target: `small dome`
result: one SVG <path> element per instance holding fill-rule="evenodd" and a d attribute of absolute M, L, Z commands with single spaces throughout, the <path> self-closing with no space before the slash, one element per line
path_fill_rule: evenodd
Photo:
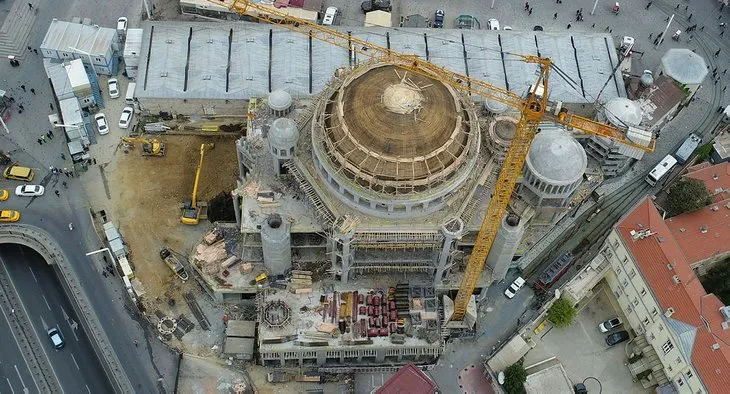
<path fill-rule="evenodd" d="M 635 102 L 623 97 L 617 97 L 607 102 L 604 107 L 604 114 L 609 123 L 610 123 L 616 127 L 624 128 L 628 126 L 638 126 L 642 119 L 642 112 L 640 106 Z"/>
<path fill-rule="evenodd" d="M 276 111 L 282 111 L 286 110 L 290 108 L 292 104 L 292 98 L 290 94 L 285 91 L 281 90 L 278 90 L 271 92 L 268 98 L 268 106 L 272 109 Z"/>
<path fill-rule="evenodd" d="M 280 148 L 286 149 L 296 145 L 299 135 L 299 131 L 296 122 L 288 118 L 278 118 L 271 125 L 268 135 L 269 140 L 271 145 Z"/>
<path fill-rule="evenodd" d="M 552 130 L 539 132 L 532 143 L 526 160 L 526 164 L 529 171 L 549 183 L 560 185 L 571 184 L 581 179 L 587 167 L 587 158 L 584 148 L 572 137 L 563 131 Z"/>
<path fill-rule="evenodd" d="M 654 82 L 654 78 L 652 72 L 648 70 L 645 70 L 643 74 L 640 78 L 640 83 L 644 86 L 651 86 Z"/>

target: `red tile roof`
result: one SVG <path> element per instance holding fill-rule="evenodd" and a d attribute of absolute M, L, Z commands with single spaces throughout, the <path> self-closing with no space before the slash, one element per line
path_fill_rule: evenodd
<path fill-rule="evenodd" d="M 723 190 L 730 190 L 730 162 L 724 162 L 719 164 L 708 166 L 697 165 L 689 168 L 687 173 L 683 176 L 686 178 L 691 178 L 699 180 L 704 183 L 711 194 L 716 194 Z"/>
<path fill-rule="evenodd" d="M 666 220 L 667 225 L 688 261 L 690 265 L 703 261 L 713 256 L 725 254 L 730 252 L 730 198 L 718 202 L 696 211 L 679 215 Z"/>
<path fill-rule="evenodd" d="M 437 386 L 426 374 L 414 365 L 409 363 L 403 367 L 386 381 L 376 392 L 378 394 L 432 394 L 436 392 Z"/>
<path fill-rule="evenodd" d="M 645 198 L 617 224 L 616 228 L 656 298 L 663 309 L 673 308 L 675 313 L 670 317 L 698 328 L 691 356 L 692 362 L 700 377 L 710 393 L 727 393 L 730 386 L 730 331 L 722 328 L 723 317 L 719 310 L 722 304 L 714 295 L 708 295 L 691 268 L 680 244 L 675 240 L 671 231 L 649 198 Z M 642 239 L 633 240 L 630 231 L 651 230 L 652 235 Z M 719 350 L 711 349 L 714 344 L 718 344 Z M 703 319 L 710 325 L 708 330 Z M 679 282 L 675 282 L 675 274 Z"/>

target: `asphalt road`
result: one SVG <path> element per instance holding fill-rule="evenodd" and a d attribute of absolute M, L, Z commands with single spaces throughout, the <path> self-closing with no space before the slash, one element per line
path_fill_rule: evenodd
<path fill-rule="evenodd" d="M 26 387 L 31 391 L 37 392 L 38 388 L 35 385 L 16 340 L 14 341 L 8 321 L 13 317 L 0 308 L 2 315 L 2 319 L 0 319 L 0 333 L 4 333 L 4 338 L 0 342 L 0 393 L 9 392 L 22 392 Z"/>
<path fill-rule="evenodd" d="M 44 346 L 43 348 L 64 391 L 68 393 L 96 393 L 111 392 L 111 387 L 84 330 L 78 323 L 78 319 L 61 287 L 53 268 L 31 249 L 16 245 L 0 245 L 0 263 L 4 265 L 24 306 L 24 312 L 28 314 L 34 331 Z M 59 350 L 53 348 L 45 330 L 55 326 L 62 334 L 65 340 L 66 346 Z"/>

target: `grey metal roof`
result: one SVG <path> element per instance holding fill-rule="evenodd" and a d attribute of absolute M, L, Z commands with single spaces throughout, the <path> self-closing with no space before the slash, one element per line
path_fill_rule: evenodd
<path fill-rule="evenodd" d="M 247 22 L 213 24 L 201 22 L 146 21 L 136 95 L 140 98 L 241 99 L 264 96 L 271 91 L 282 88 L 296 98 L 318 94 L 331 79 L 336 69 L 352 65 L 347 50 L 318 40 L 309 41 L 307 36 L 274 26 Z M 550 98 L 568 103 L 592 103 L 610 75 L 621 81 L 620 70 L 612 72 L 618 61 L 611 36 L 604 34 L 551 33 L 527 31 L 505 31 L 364 27 L 338 27 L 363 40 L 409 54 L 415 54 L 436 64 L 510 90 L 521 95 L 537 80 L 537 67 L 509 54 L 550 56 L 558 67 L 570 76 L 571 82 L 563 81 L 555 70 L 550 74 Z M 623 84 L 612 81 L 602 93 L 601 100 L 627 96 Z M 226 61 L 230 57 L 230 71 L 226 75 Z M 357 55 L 355 62 L 365 61 L 362 55 Z M 189 83 L 185 87 L 186 70 Z M 270 32 L 272 45 L 269 51 Z M 187 44 L 190 38 L 190 54 Z"/>
<path fill-rule="evenodd" d="M 100 27 L 97 25 L 87 25 L 57 20 L 54 19 L 49 25 L 47 32 L 40 47 L 44 49 L 49 49 L 68 52 L 76 52 L 68 48 L 72 47 L 90 54 L 92 56 L 105 55 L 110 47 L 118 40 L 116 30 L 111 28 Z"/>
<path fill-rule="evenodd" d="M 587 157 L 584 148 L 571 136 L 567 132 L 559 130 L 541 130 L 535 137 L 530 147 L 526 161 L 528 168 L 534 173 L 555 184 L 570 184 L 580 179 L 587 168 Z"/>
<path fill-rule="evenodd" d="M 682 84 L 701 84 L 708 73 L 707 66 L 705 59 L 687 48 L 675 48 L 670 50 L 661 58 L 663 71 L 673 79 Z"/>
<path fill-rule="evenodd" d="M 70 82 L 65 68 L 63 63 L 53 63 L 48 59 L 44 59 L 43 63 L 48 77 L 51 81 L 55 93 L 59 101 L 62 101 L 69 98 L 74 98 L 75 94 Z"/>
<path fill-rule="evenodd" d="M 687 360 L 691 360 L 695 340 L 697 333 L 697 327 L 691 325 L 673 318 L 665 318 L 667 324 L 674 332 L 680 341 L 679 348 Z"/>

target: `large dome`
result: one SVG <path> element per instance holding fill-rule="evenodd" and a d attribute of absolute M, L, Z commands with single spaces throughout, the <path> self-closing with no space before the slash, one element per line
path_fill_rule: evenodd
<path fill-rule="evenodd" d="M 609 123 L 610 123 L 616 127 L 623 128 L 630 126 L 638 126 L 642 119 L 642 111 L 638 103 L 623 97 L 617 97 L 607 102 L 604 107 L 604 114 Z"/>
<path fill-rule="evenodd" d="M 571 184 L 581 179 L 587 167 L 587 157 L 583 147 L 572 137 L 563 131 L 551 130 L 538 133 L 532 143 L 526 160 L 526 164 L 531 172 L 548 183 L 558 185 Z"/>

